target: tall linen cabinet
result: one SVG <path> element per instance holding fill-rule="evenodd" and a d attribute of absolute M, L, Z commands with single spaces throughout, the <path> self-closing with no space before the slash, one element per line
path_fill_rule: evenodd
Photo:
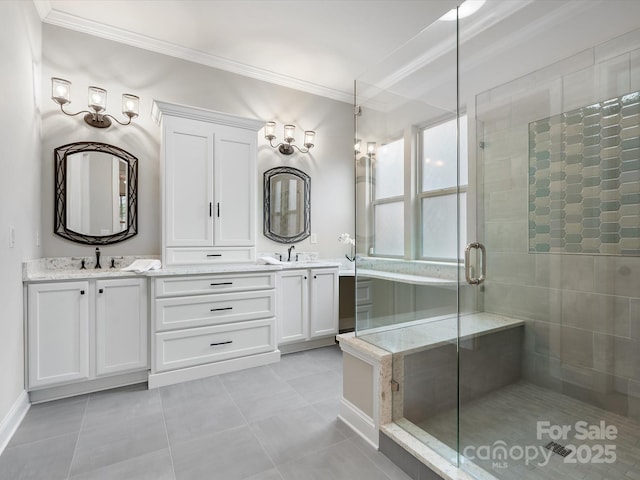
<path fill-rule="evenodd" d="M 153 116 L 162 126 L 161 172 L 162 222 L 162 249 L 163 263 L 167 266 L 177 265 L 255 262 L 256 222 L 256 181 L 257 131 L 263 127 L 264 122 L 198 108 L 154 101 Z"/>

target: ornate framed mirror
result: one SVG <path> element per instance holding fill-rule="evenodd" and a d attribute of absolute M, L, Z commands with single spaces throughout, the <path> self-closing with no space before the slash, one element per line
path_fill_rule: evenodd
<path fill-rule="evenodd" d="M 310 177 L 305 173 L 295 168 L 287 167 L 276 167 L 264 172 L 264 213 L 263 217 L 264 234 L 267 238 L 282 243 L 294 243 L 309 237 L 310 233 Z"/>
<path fill-rule="evenodd" d="M 106 245 L 123 241 L 137 234 L 137 158 L 121 148 L 112 145 L 96 142 L 77 142 L 58 147 L 54 150 L 55 170 L 55 203 L 54 234 L 75 242 L 90 245 Z"/>

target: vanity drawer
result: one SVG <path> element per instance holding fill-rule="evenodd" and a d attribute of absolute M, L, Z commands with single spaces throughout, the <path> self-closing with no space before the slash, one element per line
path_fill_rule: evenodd
<path fill-rule="evenodd" d="M 155 305 L 155 321 L 156 331 L 162 331 L 204 326 L 266 318 L 275 316 L 275 290 L 266 290 L 264 291 L 244 292 L 186 297 L 177 297 L 157 299 Z"/>
<path fill-rule="evenodd" d="M 265 272 L 267 273 L 249 274 L 243 274 L 195 276 L 191 276 L 164 278 L 156 278 L 156 297 L 186 295 L 211 294 L 211 293 L 269 289 L 275 288 L 275 272 Z"/>
<path fill-rule="evenodd" d="M 180 248 L 166 248 L 166 265 L 178 265 L 201 264 L 201 265 L 240 262 L 251 262 L 255 261 L 255 247 L 201 248 L 184 247 Z"/>
<path fill-rule="evenodd" d="M 158 333 L 155 337 L 155 368 L 158 372 L 193 366 L 273 351 L 275 350 L 275 318 L 228 325 L 221 325 Z"/>

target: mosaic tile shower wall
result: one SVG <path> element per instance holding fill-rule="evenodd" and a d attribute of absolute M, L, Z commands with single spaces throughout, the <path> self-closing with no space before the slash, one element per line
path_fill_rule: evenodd
<path fill-rule="evenodd" d="M 629 94 L 529 123 L 529 252 L 628 255 L 640 255 L 640 91 Z"/>

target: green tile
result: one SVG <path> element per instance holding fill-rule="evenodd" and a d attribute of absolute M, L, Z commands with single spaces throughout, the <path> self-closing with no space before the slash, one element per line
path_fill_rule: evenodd
<path fill-rule="evenodd" d="M 600 229 L 596 228 L 584 228 L 582 232 L 582 237 L 585 238 L 598 238 L 600 235 Z"/>
<path fill-rule="evenodd" d="M 623 95 L 620 100 L 623 105 L 627 105 L 636 103 L 640 103 L 640 92 L 635 92 L 624 95 Z"/>
<path fill-rule="evenodd" d="M 588 208 L 600 206 L 601 202 L 600 198 L 588 197 L 589 198 L 584 198 L 582 202 L 583 206 Z"/>
<path fill-rule="evenodd" d="M 546 197 L 550 195 L 550 193 L 551 193 L 549 188 L 538 188 L 536 191 L 536 197 Z"/>
<path fill-rule="evenodd" d="M 548 225 L 536 225 L 536 229 L 535 230 L 537 234 L 546 234 L 550 232 L 550 226 Z"/>
<path fill-rule="evenodd" d="M 620 157 L 621 161 L 629 161 L 636 160 L 640 159 L 640 149 L 628 149 L 622 151 Z"/>
<path fill-rule="evenodd" d="M 579 154 L 575 154 L 573 155 L 567 155 L 565 160 L 567 164 L 576 164 L 581 163 L 583 159 L 583 155 Z"/>
<path fill-rule="evenodd" d="M 583 116 L 595 115 L 599 115 L 600 113 L 601 106 L 598 102 L 597 104 L 595 104 L 583 107 L 581 109 Z"/>
<path fill-rule="evenodd" d="M 601 151 L 601 148 L 599 144 L 597 145 L 589 146 L 584 148 L 582 153 L 584 157 L 588 157 L 599 156 Z"/>
<path fill-rule="evenodd" d="M 603 170 L 602 173 L 602 179 L 604 180 L 608 180 L 615 179 L 620 177 L 620 169 L 615 169 Z"/>
<path fill-rule="evenodd" d="M 601 130 L 601 126 L 598 124 L 594 125 L 585 126 L 583 129 L 583 134 L 585 138 L 593 136 L 598 136 Z"/>
<path fill-rule="evenodd" d="M 550 157 L 550 153 L 548 150 L 544 150 L 542 151 L 537 151 L 536 154 L 536 159 L 538 162 L 538 168 L 541 160 L 548 160 Z"/>
<path fill-rule="evenodd" d="M 549 188 L 550 186 L 550 179 L 542 178 L 544 179 L 541 179 L 537 180 L 536 185 L 539 188 Z"/>
<path fill-rule="evenodd" d="M 600 135 L 602 137 L 613 137 L 613 136 L 617 137 L 619 136 L 622 129 L 620 125 L 619 124 L 615 124 L 602 128 Z"/>
<path fill-rule="evenodd" d="M 550 203 L 550 207 L 552 211 L 555 210 L 561 210 L 565 208 L 566 204 L 567 203 L 563 200 L 554 200 L 552 199 Z"/>
<path fill-rule="evenodd" d="M 583 143 L 584 138 L 582 134 L 578 134 L 574 135 L 566 136 L 565 141 L 568 146 L 569 145 L 578 144 Z"/>
<path fill-rule="evenodd" d="M 581 223 L 582 223 L 583 227 L 588 228 L 595 228 L 599 227 L 601 223 L 599 218 L 587 218 L 583 219 Z"/>
<path fill-rule="evenodd" d="M 601 110 L 602 117 L 606 117 L 618 114 L 621 110 L 621 104 L 615 99 L 612 103 L 607 102 L 603 103 Z"/>
<path fill-rule="evenodd" d="M 550 166 L 550 161 L 547 157 L 547 159 L 538 159 L 536 163 L 538 172 L 539 171 L 541 170 L 548 169 Z"/>
<path fill-rule="evenodd" d="M 640 138 L 636 137 L 637 138 L 630 138 L 622 141 L 621 146 L 623 151 L 625 150 L 629 150 L 633 149 L 640 148 Z"/>
<path fill-rule="evenodd" d="M 539 121 L 534 123 L 533 127 L 533 131 L 537 133 L 542 133 L 547 132 L 550 130 L 550 126 L 548 120 L 542 120 L 544 121 Z"/>
<path fill-rule="evenodd" d="M 602 180 L 598 177 L 589 177 L 583 179 L 582 184 L 583 187 L 588 187 L 600 185 L 601 181 Z"/>
<path fill-rule="evenodd" d="M 565 180 L 567 177 L 566 173 L 563 171 L 559 171 L 561 172 L 554 172 L 550 174 L 550 180 L 554 182 L 559 181 Z"/>
<path fill-rule="evenodd" d="M 627 228 L 622 228 L 620 231 L 621 236 L 624 238 L 640 238 L 640 227 L 629 227 Z"/>
<path fill-rule="evenodd" d="M 637 160 L 630 160 L 622 162 L 621 169 L 621 170 L 625 172 L 628 171 L 640 170 L 640 159 L 635 159 Z"/>
<path fill-rule="evenodd" d="M 578 194 L 568 194 L 566 198 L 567 205 L 568 204 L 572 204 L 579 203 L 581 202 L 583 198 L 582 195 Z"/>
<path fill-rule="evenodd" d="M 640 204 L 640 193 L 634 193 L 630 194 L 623 194 L 621 199 L 621 203 L 624 205 L 636 204 Z"/>
<path fill-rule="evenodd" d="M 535 209 L 536 214 L 539 216 L 548 215 L 550 214 L 550 208 L 548 207 L 539 207 Z"/>
<path fill-rule="evenodd" d="M 627 117 L 639 114 L 640 112 L 640 104 L 636 103 L 624 106 L 621 110 L 621 116 L 623 117 Z"/>
<path fill-rule="evenodd" d="M 619 232 L 620 228 L 620 227 L 619 223 L 602 223 L 600 226 L 600 231 L 604 233 L 615 233 Z"/>
<path fill-rule="evenodd" d="M 569 125 L 574 125 L 582 122 L 583 117 L 582 113 L 578 111 L 574 112 L 576 111 L 564 114 L 564 119 L 566 124 Z"/>
<path fill-rule="evenodd" d="M 603 159 L 601 162 L 603 171 L 604 170 L 614 168 L 619 168 L 621 164 L 620 158 L 617 158 L 613 157 L 615 158 L 611 158 Z"/>
<path fill-rule="evenodd" d="M 620 145 L 620 138 L 617 136 L 613 137 L 601 138 L 600 147 L 603 148 L 607 148 L 614 147 Z"/>
<path fill-rule="evenodd" d="M 572 184 L 566 186 L 566 192 L 567 196 L 570 195 L 580 194 L 581 193 L 583 189 L 582 184 Z"/>
<path fill-rule="evenodd" d="M 615 211 L 619 210 L 621 204 L 617 201 L 610 201 L 606 202 L 602 202 L 599 208 L 603 211 Z"/>
<path fill-rule="evenodd" d="M 564 237 L 565 235 L 564 231 L 561 229 L 551 229 L 550 234 L 551 239 L 559 239 Z"/>
<path fill-rule="evenodd" d="M 608 180 L 601 182 L 601 190 L 615 190 L 619 188 L 620 186 L 620 181 L 616 179 L 614 180 Z"/>
<path fill-rule="evenodd" d="M 600 239 L 602 243 L 609 243 L 607 244 L 614 243 L 619 243 L 620 239 L 621 238 L 619 234 L 613 233 L 604 233 L 600 235 Z"/>
<path fill-rule="evenodd" d="M 536 244 L 535 249 L 536 252 L 549 252 L 550 250 L 550 245 L 548 244 Z"/>
<path fill-rule="evenodd" d="M 572 215 L 566 215 L 566 222 L 569 223 L 581 223 L 583 219 L 582 215 L 574 214 L 570 214 Z"/>
<path fill-rule="evenodd" d="M 567 175 L 566 178 L 566 183 L 569 184 L 580 184 L 582 181 L 582 175 L 578 174 L 574 174 L 576 175 Z"/>
<path fill-rule="evenodd" d="M 600 114 L 595 114 L 597 115 L 592 115 L 586 116 L 584 117 L 582 122 L 585 127 L 598 125 L 599 126 L 601 118 Z"/>
<path fill-rule="evenodd" d="M 560 249 L 564 249 L 566 244 L 566 242 L 561 237 L 560 239 L 556 238 L 552 238 L 550 242 L 550 246 L 553 248 Z"/>
<path fill-rule="evenodd" d="M 582 239 L 582 235 L 578 234 L 568 234 L 565 236 L 565 240 L 568 244 L 571 243 L 577 243 L 577 244 L 581 243 Z"/>
<path fill-rule="evenodd" d="M 600 208 L 584 208 L 583 211 L 583 216 L 586 218 L 590 218 L 599 217 L 601 212 L 600 213 Z"/>

